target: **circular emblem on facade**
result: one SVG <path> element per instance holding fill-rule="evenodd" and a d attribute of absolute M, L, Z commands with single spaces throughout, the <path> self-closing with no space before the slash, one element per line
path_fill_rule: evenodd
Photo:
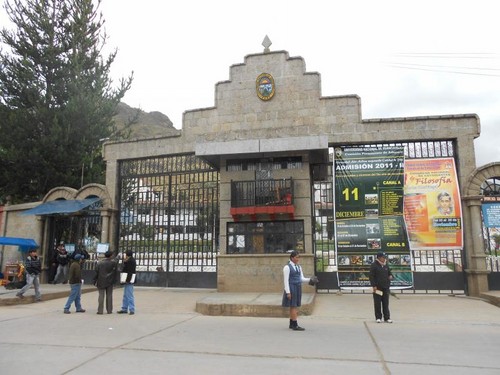
<path fill-rule="evenodd" d="M 271 74 L 266 73 L 262 73 L 257 77 L 256 82 L 256 89 L 257 95 L 261 100 L 268 101 L 274 96 L 275 92 L 275 84 L 274 79 Z"/>

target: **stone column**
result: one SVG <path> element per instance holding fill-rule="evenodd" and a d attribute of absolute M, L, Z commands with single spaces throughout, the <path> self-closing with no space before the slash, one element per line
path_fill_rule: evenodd
<path fill-rule="evenodd" d="M 42 272 L 40 278 L 40 283 L 48 283 L 49 279 L 49 274 L 52 266 L 51 261 L 49 258 L 50 251 L 50 247 L 54 245 L 50 243 L 50 230 L 49 219 L 45 216 L 37 216 L 36 220 L 41 222 L 42 234 L 42 239 L 40 245 L 39 253 L 42 260 Z"/>
<path fill-rule="evenodd" d="M 486 254 L 484 248 L 484 243 L 481 212 L 482 196 L 470 196 L 463 199 L 465 208 L 464 216 L 465 224 L 464 228 L 465 232 L 469 237 L 465 247 L 467 262 L 465 272 L 466 272 L 468 287 L 468 295 L 473 296 L 480 296 L 481 293 L 488 291 L 488 281 L 487 276 L 489 272 L 486 267 Z"/>

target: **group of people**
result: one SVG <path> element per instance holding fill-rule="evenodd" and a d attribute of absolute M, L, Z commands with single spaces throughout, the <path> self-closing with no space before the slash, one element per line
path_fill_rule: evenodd
<path fill-rule="evenodd" d="M 113 257 L 111 251 L 106 251 L 104 258 L 97 263 L 94 280 L 94 284 L 98 289 L 98 303 L 97 314 L 102 315 L 104 312 L 104 300 L 107 314 L 113 313 L 113 288 L 118 272 L 118 262 L 120 257 Z M 127 274 L 123 280 L 124 290 L 121 309 L 117 313 L 135 315 L 135 301 L 133 289 L 133 285 L 135 281 L 136 267 L 136 261 L 131 250 L 128 250 L 125 254 L 121 274 Z"/>
<path fill-rule="evenodd" d="M 319 279 L 315 276 L 308 278 L 304 276 L 301 266 L 299 265 L 300 255 L 298 251 L 294 250 L 290 252 L 290 259 L 283 269 L 283 273 L 284 289 L 282 301 L 282 307 L 289 307 L 289 328 L 295 331 L 304 331 L 305 329 L 298 324 L 298 309 L 301 305 L 302 295 L 302 283 L 308 282 L 311 285 L 316 285 Z M 389 307 L 390 284 L 393 276 L 387 261 L 387 256 L 384 252 L 379 251 L 374 262 L 370 266 L 369 278 L 372 289 L 375 318 L 377 323 L 385 322 L 392 323 Z"/>
<path fill-rule="evenodd" d="M 61 267 L 67 265 L 67 271 L 61 270 L 59 273 L 59 265 L 54 284 L 59 280 L 59 275 L 64 275 L 70 286 L 70 293 L 63 310 L 65 314 L 70 314 L 70 309 L 73 303 L 77 313 L 83 313 L 87 311 L 82 308 L 81 301 L 82 273 L 82 266 L 87 257 L 85 253 L 80 251 L 70 256 L 64 248 L 64 243 L 60 243 L 58 247 L 56 257 L 63 254 L 68 263 L 64 265 L 58 263 Z M 106 312 L 110 315 L 113 311 L 113 289 L 118 273 L 118 262 L 122 256 L 113 257 L 112 251 L 108 251 L 104 254 L 104 258 L 97 263 L 93 282 L 98 290 L 98 305 L 97 314 L 102 315 L 104 311 L 104 300 L 105 302 Z M 121 271 L 124 276 L 123 280 L 124 290 L 121 309 L 116 313 L 135 315 L 135 303 L 133 285 L 135 281 L 136 267 L 136 261 L 131 250 L 127 250 Z M 26 285 L 15 295 L 19 298 L 24 298 L 24 294 L 32 285 L 35 290 L 35 302 L 41 301 L 40 282 L 39 278 L 41 273 L 42 267 L 41 261 L 37 253 L 37 249 L 33 248 L 28 251 L 28 255 L 25 262 L 25 271 Z"/>
<path fill-rule="evenodd" d="M 305 329 L 298 324 L 298 309 L 301 305 L 302 295 L 302 283 L 307 282 L 311 285 L 315 285 L 319 282 L 317 277 L 305 277 L 299 264 L 300 253 L 295 250 L 290 252 L 290 260 L 283 268 L 284 292 L 281 306 L 289 308 L 289 328 L 295 331 L 304 331 Z M 387 261 L 387 255 L 381 251 L 377 253 L 376 261 L 371 264 L 369 277 L 372 288 L 375 318 L 377 323 L 385 322 L 392 323 L 389 307 L 390 284 L 393 276 Z M 97 263 L 94 281 L 94 285 L 99 289 L 97 314 L 102 315 L 104 311 L 104 300 L 107 314 L 111 314 L 113 310 L 113 286 L 117 277 L 119 256 L 113 257 L 112 252 L 107 251 L 103 259 Z M 123 279 L 124 289 L 121 309 L 116 313 L 135 315 L 135 303 L 133 287 L 136 271 L 136 261 L 133 256 L 133 252 L 129 249 L 126 253 L 121 273 L 125 274 Z M 64 307 L 64 313 L 69 315 L 71 304 L 75 304 L 76 312 L 82 313 L 86 311 L 81 305 L 81 266 L 86 258 L 83 254 L 76 254 L 71 260 L 68 275 L 70 287 L 70 294 Z M 26 291 L 33 285 L 35 289 L 35 301 L 40 301 L 41 297 L 39 282 L 39 276 L 41 272 L 41 262 L 37 255 L 36 249 L 30 249 L 25 265 L 27 283 L 16 295 L 21 298 Z"/>

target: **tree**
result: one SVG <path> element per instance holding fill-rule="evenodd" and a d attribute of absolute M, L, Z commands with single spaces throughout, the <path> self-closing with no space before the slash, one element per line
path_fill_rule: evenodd
<path fill-rule="evenodd" d="M 102 53 L 107 38 L 102 15 L 98 11 L 100 0 L 94 5 L 92 0 L 5 0 L 5 9 L 16 30 L 3 28 L 0 32 L 0 41 L 9 49 L 0 51 L 0 200 L 10 194 L 14 202 L 39 200 L 52 188 L 58 186 L 80 187 L 85 182 L 104 182 L 104 167 L 100 151 L 102 139 L 123 137 L 122 133 L 116 129 L 113 120 L 118 104 L 131 86 L 133 74 L 120 80 L 117 88 L 113 88 L 110 76 L 110 68 L 117 54 L 116 50 L 104 59 Z"/>

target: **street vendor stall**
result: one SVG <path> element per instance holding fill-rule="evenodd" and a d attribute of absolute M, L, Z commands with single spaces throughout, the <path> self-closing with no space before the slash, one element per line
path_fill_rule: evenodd
<path fill-rule="evenodd" d="M 19 287 L 24 281 L 24 265 L 19 262 L 13 263 L 6 264 L 3 272 L 3 276 L 0 280 L 0 285 L 5 285 L 7 289 L 9 284 L 15 288 Z M 0 245 L 9 246 L 18 246 L 18 250 L 23 253 L 27 253 L 30 249 L 36 249 L 39 247 L 35 240 L 31 239 L 10 237 L 0 237 Z"/>

